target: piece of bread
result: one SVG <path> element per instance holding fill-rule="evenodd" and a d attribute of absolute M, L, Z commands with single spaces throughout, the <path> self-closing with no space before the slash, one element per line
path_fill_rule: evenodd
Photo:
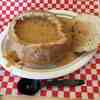
<path fill-rule="evenodd" d="M 83 14 L 81 15 L 79 15 L 74 18 L 74 19 L 76 22 L 73 28 L 73 50 L 76 52 L 80 52 L 78 53 L 84 52 L 88 52 L 92 50 L 96 49 L 96 48 L 98 44 L 99 42 L 100 44 L 100 18 L 96 16 Z"/>

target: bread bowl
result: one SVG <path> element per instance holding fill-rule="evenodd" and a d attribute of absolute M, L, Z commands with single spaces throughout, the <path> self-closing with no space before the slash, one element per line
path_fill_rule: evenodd
<path fill-rule="evenodd" d="M 29 12 L 25 12 L 14 18 L 10 24 L 9 30 L 8 32 L 8 36 L 11 42 L 13 50 L 15 51 L 18 57 L 21 61 L 21 64 L 23 64 L 27 66 L 32 66 L 33 64 L 42 65 L 40 66 L 44 65 L 53 64 L 58 61 L 62 59 L 67 51 L 69 50 L 71 46 L 71 42 L 72 38 L 70 35 L 66 36 L 65 35 L 62 30 L 62 25 L 61 23 L 54 14 L 48 12 L 44 12 L 38 11 L 39 12 L 31 11 Z"/>

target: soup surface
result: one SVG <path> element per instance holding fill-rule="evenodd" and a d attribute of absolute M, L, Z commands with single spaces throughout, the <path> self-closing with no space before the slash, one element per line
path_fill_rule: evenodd
<path fill-rule="evenodd" d="M 23 41 L 23 42 L 32 43 L 41 43 L 54 42 L 60 39 L 62 37 L 58 34 L 57 33 L 57 26 L 49 21 L 48 19 L 39 17 L 34 17 L 30 18 L 26 18 L 23 20 L 17 20 L 15 27 L 15 32 L 19 39 Z"/>

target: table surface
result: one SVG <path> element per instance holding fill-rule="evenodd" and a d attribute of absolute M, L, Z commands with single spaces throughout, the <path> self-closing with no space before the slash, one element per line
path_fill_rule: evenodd
<path fill-rule="evenodd" d="M 53 8 L 58 9 L 69 10 L 74 11 L 80 13 L 88 13 L 98 15 L 99 11 L 99 0 L 0 0 L 0 32 L 2 32 L 4 28 L 5 28 L 7 24 L 12 18 L 20 13 L 24 10 L 29 10 L 34 9 L 38 10 L 39 9 L 45 10 Z M 82 68 L 73 73 L 63 77 L 59 77 L 61 78 L 68 79 L 83 79 L 85 80 L 85 84 L 81 86 L 75 87 L 63 87 L 65 86 L 58 87 L 54 87 L 50 86 L 42 88 L 36 95 L 38 96 L 42 96 L 53 97 L 51 96 L 58 97 L 64 97 L 74 99 L 78 98 L 85 99 L 98 99 L 96 98 L 100 97 L 100 52 L 98 51 L 96 55 L 92 58 L 90 62 Z M 20 95 L 17 90 L 16 87 L 17 83 L 20 79 L 20 77 L 14 76 L 11 73 L 7 72 L 1 65 L 0 70 L 0 94 L 5 95 Z M 41 81 L 41 84 L 45 84 L 45 81 Z"/>
<path fill-rule="evenodd" d="M 63 99 L 56 97 L 48 97 L 44 98 L 43 96 L 17 96 L 17 99 L 16 96 L 2 96 L 1 98 L 0 96 L 0 100 L 68 100 L 70 99 L 62 98 Z M 72 100 L 71 98 L 70 100 Z M 76 100 L 76 99 L 75 98 L 75 100 Z"/>

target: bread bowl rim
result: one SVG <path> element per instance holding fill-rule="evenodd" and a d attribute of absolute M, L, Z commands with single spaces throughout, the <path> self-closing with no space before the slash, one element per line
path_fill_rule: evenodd
<path fill-rule="evenodd" d="M 30 45 L 30 47 L 40 47 L 44 45 L 44 46 L 48 46 L 49 44 L 49 46 L 58 45 L 65 43 L 67 39 L 65 35 L 61 30 L 62 30 L 62 26 L 58 19 L 57 18 L 54 13 L 46 11 L 38 11 L 32 10 L 30 11 L 24 11 L 12 19 L 12 20 L 9 24 L 8 32 L 9 36 L 13 37 L 13 39 L 16 40 L 14 41 L 24 45 Z M 59 36 L 60 34 L 61 38 L 62 39 L 60 39 L 55 42 L 40 43 L 26 43 L 22 41 L 24 40 L 20 40 L 16 34 L 15 31 L 14 27 L 17 21 L 17 20 L 22 19 L 23 21 L 23 17 L 30 17 L 34 14 L 37 14 L 37 12 L 44 14 L 44 13 L 48 13 L 48 17 L 50 14 L 53 14 L 54 18 L 53 16 L 54 20 L 52 20 L 56 22 L 55 23 L 57 26 L 58 32 L 57 32 Z"/>

